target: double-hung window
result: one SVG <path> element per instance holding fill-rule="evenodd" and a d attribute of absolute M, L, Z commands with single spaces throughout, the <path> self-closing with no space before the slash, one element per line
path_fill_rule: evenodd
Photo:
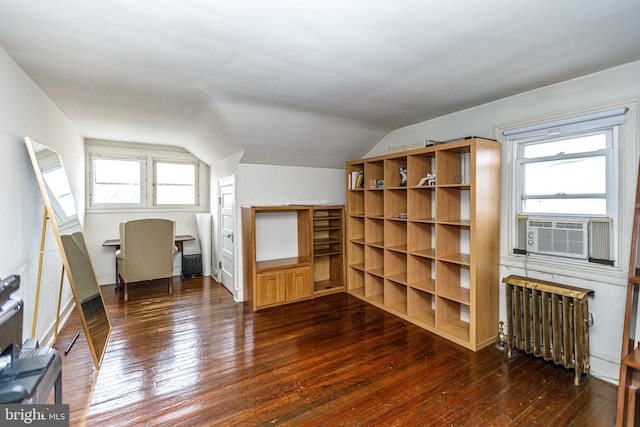
<path fill-rule="evenodd" d="M 608 195 L 614 182 L 613 169 L 613 129 L 609 128 L 595 131 L 535 139 L 518 143 L 516 165 L 518 188 L 518 213 L 538 215 L 573 215 L 585 217 L 607 216 Z"/>
<path fill-rule="evenodd" d="M 538 253 L 543 255 L 581 258 L 596 262 L 613 263 L 613 252 L 614 224 L 618 219 L 618 191 L 619 170 L 618 153 L 620 125 L 624 123 L 627 107 L 614 109 L 503 130 L 503 134 L 513 154 L 513 222 L 512 253 Z M 603 232 L 609 237 L 604 255 L 591 256 L 592 250 L 601 250 L 601 242 L 595 242 L 596 234 Z"/>

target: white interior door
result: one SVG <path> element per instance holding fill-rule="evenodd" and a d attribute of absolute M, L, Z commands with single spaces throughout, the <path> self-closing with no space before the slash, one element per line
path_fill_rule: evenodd
<path fill-rule="evenodd" d="M 230 177 L 219 180 L 220 208 L 220 228 L 221 232 L 220 247 L 221 260 L 219 266 L 221 283 L 233 293 L 234 297 L 238 297 L 235 285 L 235 221 L 235 177 Z"/>

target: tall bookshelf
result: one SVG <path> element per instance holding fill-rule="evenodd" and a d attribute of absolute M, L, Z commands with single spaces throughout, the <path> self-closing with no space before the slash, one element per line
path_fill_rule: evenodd
<path fill-rule="evenodd" d="M 500 145 L 496 141 L 474 138 L 403 152 L 347 162 L 347 292 L 415 324 L 474 351 L 496 342 L 498 332 L 500 153 Z M 435 185 L 417 184 L 428 174 L 435 174 Z M 362 173 L 362 186 L 353 186 L 353 173 Z M 406 168 L 406 182 L 402 182 L 400 168 Z"/>

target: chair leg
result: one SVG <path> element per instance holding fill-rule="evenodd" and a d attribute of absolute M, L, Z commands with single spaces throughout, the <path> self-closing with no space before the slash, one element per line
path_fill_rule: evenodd
<path fill-rule="evenodd" d="M 126 283 L 121 275 L 119 275 L 120 284 L 120 288 L 124 289 L 123 290 L 124 297 L 124 301 L 128 301 L 128 286 L 127 281 Z"/>
<path fill-rule="evenodd" d="M 170 276 L 168 279 L 168 293 L 171 294 L 172 294 L 172 290 L 173 278 Z"/>

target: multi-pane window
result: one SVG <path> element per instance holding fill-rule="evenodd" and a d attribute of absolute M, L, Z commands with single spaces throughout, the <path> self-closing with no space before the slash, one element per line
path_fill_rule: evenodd
<path fill-rule="evenodd" d="M 608 188 L 612 188 L 613 140 L 614 131 L 610 128 L 602 130 L 555 137 L 549 137 L 518 143 L 516 164 L 519 181 L 519 200 L 518 213 L 529 214 L 556 215 L 607 216 Z"/>
<path fill-rule="evenodd" d="M 90 154 L 89 159 L 90 174 L 91 180 L 87 183 L 90 187 L 89 198 L 91 208 L 117 208 L 192 207 L 197 209 L 202 207 L 201 181 L 205 179 L 200 162 L 196 160 L 179 158 L 187 156 L 175 156 L 179 159 L 159 159 L 148 156 L 131 157 Z"/>

